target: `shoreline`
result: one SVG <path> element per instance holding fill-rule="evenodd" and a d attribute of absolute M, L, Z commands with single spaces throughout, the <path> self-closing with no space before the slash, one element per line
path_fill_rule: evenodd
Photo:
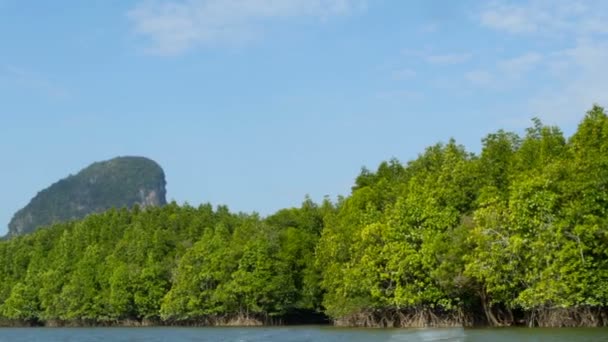
<path fill-rule="evenodd" d="M 532 329 L 544 329 L 548 328 L 559 329 L 564 329 L 581 328 L 585 329 L 598 328 L 608 328 L 608 325 L 604 324 L 584 325 L 586 324 L 572 325 L 536 325 L 518 324 L 497 326 L 489 324 L 460 324 L 456 323 L 442 324 L 402 325 L 380 325 L 358 324 L 345 324 L 345 322 L 335 322 L 323 323 L 319 322 L 287 323 L 265 323 L 257 321 L 237 322 L 220 322 L 211 324 L 203 321 L 197 322 L 174 322 L 152 321 L 147 320 L 141 321 L 134 320 L 112 321 L 84 321 L 80 320 L 66 321 L 56 321 L 58 320 L 39 322 L 41 321 L 0 320 L 0 329 L 15 328 L 152 328 L 171 327 L 194 328 L 237 328 L 300 327 L 312 326 L 330 328 L 359 329 L 376 329 L 380 330 L 401 329 L 448 329 L 452 328 L 473 329 L 503 329 L 507 328 Z"/>

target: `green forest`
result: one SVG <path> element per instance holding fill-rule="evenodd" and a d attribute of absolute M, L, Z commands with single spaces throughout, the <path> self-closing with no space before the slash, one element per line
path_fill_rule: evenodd
<path fill-rule="evenodd" d="M 284 209 L 264 218 L 257 214 L 233 213 L 226 207 L 207 204 L 196 207 L 172 203 L 159 208 L 113 209 L 81 220 L 53 225 L 0 243 L 0 321 L 4 324 L 86 325 L 145 324 L 208 325 L 284 324 L 328 321 L 340 326 L 403 327 L 474 325 L 507 326 L 608 326 L 608 117 L 602 107 L 594 106 L 582 119 L 575 133 L 567 138 L 558 127 L 548 126 L 536 118 L 523 135 L 500 130 L 484 137 L 479 154 L 469 152 L 453 140 L 432 145 L 407 164 L 394 160 L 383 162 L 374 170 L 362 169 L 348 196 L 316 203 L 307 197 L 298 208 Z"/>

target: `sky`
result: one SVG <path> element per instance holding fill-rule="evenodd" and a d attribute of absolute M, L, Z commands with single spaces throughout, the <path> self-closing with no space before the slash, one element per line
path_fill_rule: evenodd
<path fill-rule="evenodd" d="M 417 157 L 427 146 L 453 138 L 469 150 L 478 153 L 483 136 L 501 128 L 522 133 L 535 116 L 570 135 L 592 104 L 608 104 L 608 1 L 576 0 L 491 1 L 397 0 L 139 0 L 38 1 L 0 0 L 0 152 L 2 184 L 0 194 L 0 236 L 14 213 L 26 204 L 38 191 L 96 161 L 127 155 L 147 156 L 165 168 L 168 200 L 195 205 L 202 203 L 225 204 L 235 211 L 256 212 L 266 215 L 282 208 L 298 206 L 308 194 L 315 201 L 347 194 L 362 166 L 374 169 L 381 161 L 396 157 L 404 163 Z"/>

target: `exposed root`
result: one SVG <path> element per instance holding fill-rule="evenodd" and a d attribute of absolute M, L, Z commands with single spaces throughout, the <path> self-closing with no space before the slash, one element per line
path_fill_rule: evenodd
<path fill-rule="evenodd" d="M 465 315 L 460 311 L 442 311 L 425 308 L 423 309 L 397 310 L 385 310 L 363 311 L 334 320 L 334 325 L 339 326 L 362 327 L 393 328 L 412 328 L 435 327 L 452 327 L 473 326 L 473 319 Z"/>
<path fill-rule="evenodd" d="M 608 326 L 608 310 L 605 308 L 589 307 L 579 307 L 575 308 L 541 308 L 533 310 L 527 313 L 526 318 L 527 326 L 532 327 L 604 327 Z"/>
<path fill-rule="evenodd" d="M 406 309 L 364 310 L 333 320 L 334 325 L 346 327 L 392 328 L 458 327 L 524 325 L 530 327 L 608 327 L 608 308 L 600 307 L 549 308 L 539 308 L 528 311 L 512 311 L 508 309 L 494 306 L 481 308 L 476 306 L 477 313 L 460 309 L 449 311 L 426 308 Z M 259 314 L 240 313 L 240 314 L 208 316 L 185 320 L 135 319 L 113 320 L 101 320 L 79 319 L 69 320 L 51 319 L 44 321 L 31 321 L 0 319 L 0 327 L 27 327 L 36 326 L 59 327 L 108 327 L 112 326 L 131 327 L 164 326 L 237 326 L 247 327 L 256 326 L 277 326 L 286 323 L 280 318 Z M 493 319 L 489 320 L 483 319 L 489 314 Z"/>

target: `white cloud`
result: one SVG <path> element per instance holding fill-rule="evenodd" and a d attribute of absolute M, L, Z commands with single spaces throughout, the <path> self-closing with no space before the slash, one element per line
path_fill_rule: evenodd
<path fill-rule="evenodd" d="M 495 0 L 483 5 L 482 9 L 473 16 L 481 26 L 502 33 L 517 35 L 525 35 L 526 45 L 533 42 L 538 48 L 551 45 L 551 50 L 530 51 L 506 60 L 495 60 L 493 65 L 485 71 L 471 71 L 464 77 L 475 85 L 500 89 L 507 87 L 515 90 L 519 87 L 526 88 L 528 93 L 522 95 L 521 111 L 526 113 L 526 117 L 536 115 L 551 123 L 558 124 L 572 123 L 580 118 L 594 103 L 608 104 L 608 70 L 605 66 L 608 59 L 608 44 L 605 36 L 608 32 L 608 2 L 604 0 L 533 0 L 522 2 Z"/>
<path fill-rule="evenodd" d="M 403 48 L 400 53 L 404 56 L 409 57 L 421 58 L 426 56 L 430 54 L 430 47 L 426 46 L 422 48 Z"/>
<path fill-rule="evenodd" d="M 499 1 L 490 2 L 476 15 L 480 24 L 485 27 L 514 34 L 552 34 L 586 33 L 590 34 L 601 33 L 608 33 L 605 23 L 608 18 L 608 3 L 604 1 L 590 0 L 586 1 L 578 0 L 530 0 L 532 1 L 518 3 Z"/>
<path fill-rule="evenodd" d="M 480 14 L 479 18 L 482 25 L 493 29 L 502 30 L 512 33 L 516 33 L 535 32 L 539 30 L 539 24 L 547 20 L 546 16 L 541 12 L 530 11 L 527 7 L 505 4 L 494 3 L 483 10 Z"/>
<path fill-rule="evenodd" d="M 452 53 L 448 54 L 442 54 L 426 55 L 426 61 L 433 64 L 443 64 L 441 65 L 458 64 L 463 63 L 471 59 L 472 55 L 471 53 Z"/>
<path fill-rule="evenodd" d="M 418 27 L 418 30 L 420 33 L 427 34 L 437 33 L 440 29 L 440 27 L 439 23 L 435 22 L 428 22 Z"/>
<path fill-rule="evenodd" d="M 465 74 L 465 79 L 466 79 L 473 84 L 479 86 L 488 86 L 492 85 L 495 80 L 493 75 L 489 72 L 484 70 L 473 70 L 466 73 Z"/>
<path fill-rule="evenodd" d="M 567 122 L 575 118 L 580 119 L 585 111 L 589 109 L 593 103 L 608 105 L 608 71 L 605 66 L 608 59 L 608 43 L 586 40 L 578 42 L 576 46 L 556 53 L 554 57 L 568 73 L 559 76 L 559 81 L 554 85 L 543 89 L 529 100 L 529 109 L 541 117 L 558 122 Z"/>
<path fill-rule="evenodd" d="M 406 100 L 410 101 L 417 100 L 424 98 L 424 94 L 418 91 L 409 90 L 405 90 L 401 89 L 402 90 L 391 90 L 381 91 L 376 94 L 375 98 L 382 100 Z"/>
<path fill-rule="evenodd" d="M 417 74 L 416 70 L 405 68 L 404 69 L 400 69 L 393 71 L 392 75 L 394 79 L 399 80 L 404 80 L 414 78 Z"/>
<path fill-rule="evenodd" d="M 70 95 L 66 88 L 42 75 L 36 73 L 22 68 L 11 65 L 6 65 L 4 66 L 0 66 L 0 85 L 4 83 L 11 87 L 18 87 L 44 95 L 54 99 L 67 99 Z"/>
<path fill-rule="evenodd" d="M 196 46 L 237 42 L 249 40 L 255 36 L 263 22 L 271 19 L 301 17 L 312 17 L 326 19 L 333 16 L 343 15 L 365 8 L 365 0 L 187 0 L 177 1 L 159 0 L 141 2 L 128 12 L 128 16 L 132 22 L 136 33 L 150 40 L 152 44 L 151 51 L 161 54 L 178 54 Z"/>
<path fill-rule="evenodd" d="M 496 64 L 486 70 L 480 69 L 472 70 L 464 74 L 464 78 L 472 84 L 476 86 L 487 87 L 498 89 L 503 89 L 510 87 L 517 86 L 521 80 L 525 78 L 528 74 L 540 71 L 544 71 L 540 65 L 544 58 L 542 54 L 535 52 L 529 52 L 522 55 L 508 59 L 500 60 L 494 63 Z"/>
<path fill-rule="evenodd" d="M 516 88 L 529 82 L 533 82 L 537 86 L 529 94 L 525 94 L 519 110 L 525 114 L 521 117 L 506 117 L 502 123 L 512 126 L 525 127 L 529 126 L 529 117 L 538 116 L 548 123 L 561 125 L 568 124 L 575 124 L 594 103 L 608 106 L 608 69 L 604 67 L 608 59 L 608 43 L 601 41 L 584 39 L 576 42 L 574 47 L 553 52 L 542 57 L 536 57 L 532 58 L 533 54 L 526 54 L 510 60 L 499 62 L 492 72 L 477 70 L 465 74 L 465 78 L 474 85 L 501 91 L 507 87 Z M 538 73 L 545 75 L 550 82 L 539 83 L 531 80 L 533 76 L 527 77 L 526 70 L 531 74 Z M 516 74 L 508 74 L 510 69 Z M 516 72 L 520 72 L 521 79 Z"/>
<path fill-rule="evenodd" d="M 505 74 L 505 76 L 516 78 L 520 78 L 524 74 L 531 71 L 533 69 L 543 60 L 543 56 L 539 53 L 535 52 L 529 52 L 520 56 L 510 59 L 505 60 L 498 62 L 498 66 Z"/>

